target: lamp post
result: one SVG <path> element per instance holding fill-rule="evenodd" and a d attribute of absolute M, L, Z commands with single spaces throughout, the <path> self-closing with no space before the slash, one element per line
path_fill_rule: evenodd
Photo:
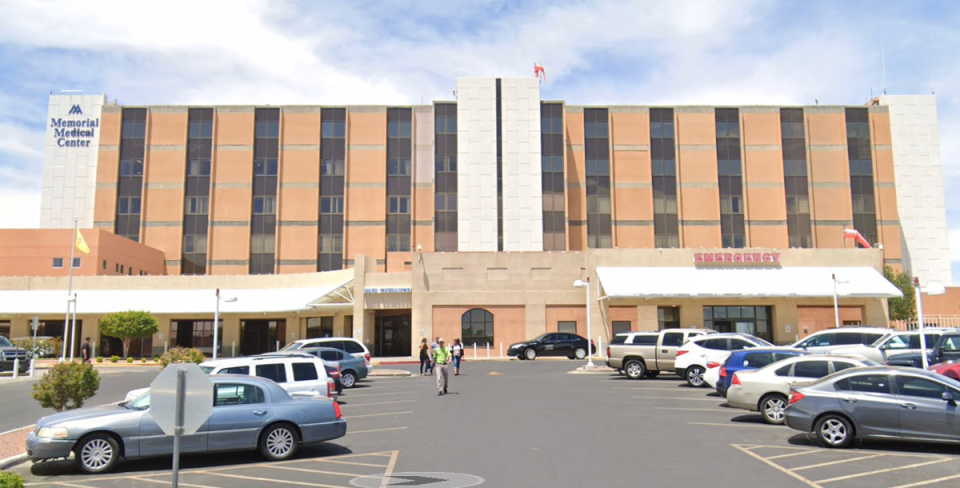
<path fill-rule="evenodd" d="M 833 298 L 834 302 L 835 322 L 835 327 L 840 328 L 841 324 L 840 319 L 838 301 L 838 292 L 837 285 L 849 283 L 849 281 L 842 281 L 838 280 L 836 274 L 832 274 L 833 286 Z"/>
<path fill-rule="evenodd" d="M 238 301 L 236 297 L 224 298 L 221 297 L 219 287 L 216 290 L 216 301 L 215 312 L 214 329 L 212 353 L 213 360 L 217 360 L 217 354 L 219 338 L 219 307 L 221 301 L 230 303 Z"/>
<path fill-rule="evenodd" d="M 590 302 L 591 298 L 590 291 L 590 282 L 588 277 L 586 280 L 576 280 L 573 284 L 574 287 L 586 289 L 586 315 L 588 342 L 587 349 L 588 349 L 587 353 L 588 361 L 586 368 L 590 369 L 595 368 L 592 358 L 593 353 L 592 348 L 591 311 L 591 306 Z"/>
<path fill-rule="evenodd" d="M 941 295 L 947 293 L 942 283 L 936 282 L 929 283 L 925 290 L 921 290 L 920 281 L 918 277 L 914 277 L 914 283 L 915 295 L 919 324 L 922 366 L 925 371 L 929 366 L 929 361 L 927 353 L 927 349 L 925 335 L 925 326 L 922 309 L 922 295 L 921 291 L 925 291 L 929 295 Z"/>

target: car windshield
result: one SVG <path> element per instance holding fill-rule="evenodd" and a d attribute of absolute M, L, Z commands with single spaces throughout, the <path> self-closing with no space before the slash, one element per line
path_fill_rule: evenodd
<path fill-rule="evenodd" d="M 12 347 L 13 345 L 6 337 L 0 336 L 0 347 Z"/>
<path fill-rule="evenodd" d="M 550 333 L 544 333 L 533 338 L 530 342 L 537 341 L 539 341 L 549 334 Z"/>
<path fill-rule="evenodd" d="M 149 390 L 139 397 L 123 405 L 128 409 L 141 411 L 149 409 L 150 403 L 150 395 Z"/>
<path fill-rule="evenodd" d="M 753 339 L 757 342 L 764 346 L 771 347 L 775 346 L 773 344 L 761 338 L 754 336 L 753 335 Z"/>
<path fill-rule="evenodd" d="M 871 342 L 870 347 L 878 347 L 884 343 L 887 339 L 891 337 L 892 334 L 887 334 L 882 336 L 878 339 L 872 343 Z"/>
<path fill-rule="evenodd" d="M 303 345 L 302 344 L 297 342 L 294 342 L 287 345 L 280 349 L 280 351 L 292 351 L 300 349 Z"/>
<path fill-rule="evenodd" d="M 208 375 L 212 373 L 212 371 L 216 368 L 209 366 L 200 366 L 200 368 L 203 373 Z"/>

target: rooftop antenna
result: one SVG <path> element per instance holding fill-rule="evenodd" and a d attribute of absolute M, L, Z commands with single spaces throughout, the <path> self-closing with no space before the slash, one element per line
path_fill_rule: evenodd
<path fill-rule="evenodd" d="M 882 92 L 885 96 L 887 93 L 887 86 L 885 66 L 885 52 L 883 44 L 881 44 L 881 62 L 882 76 L 881 80 L 882 86 Z"/>

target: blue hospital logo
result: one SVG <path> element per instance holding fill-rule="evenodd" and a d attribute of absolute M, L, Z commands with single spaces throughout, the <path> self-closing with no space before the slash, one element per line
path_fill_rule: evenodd
<path fill-rule="evenodd" d="M 83 113 L 81 108 L 80 105 L 73 105 L 68 114 L 69 115 L 82 115 Z"/>

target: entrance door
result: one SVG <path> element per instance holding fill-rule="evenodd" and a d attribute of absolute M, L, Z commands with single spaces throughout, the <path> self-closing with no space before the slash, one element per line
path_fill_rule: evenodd
<path fill-rule="evenodd" d="M 283 347 L 285 344 L 286 331 L 285 333 L 285 320 L 241 320 L 240 355 L 244 356 L 264 353 L 278 350 L 277 344 L 279 340 L 279 347 Z"/>
<path fill-rule="evenodd" d="M 405 357 L 411 355 L 411 314 L 407 313 L 402 315 L 376 316 L 375 327 L 376 342 L 374 349 L 374 355 L 381 357 Z"/>
<path fill-rule="evenodd" d="M 713 329 L 718 332 L 723 333 L 729 333 L 734 332 L 733 322 L 729 321 L 719 320 L 714 320 L 714 325 Z"/>

